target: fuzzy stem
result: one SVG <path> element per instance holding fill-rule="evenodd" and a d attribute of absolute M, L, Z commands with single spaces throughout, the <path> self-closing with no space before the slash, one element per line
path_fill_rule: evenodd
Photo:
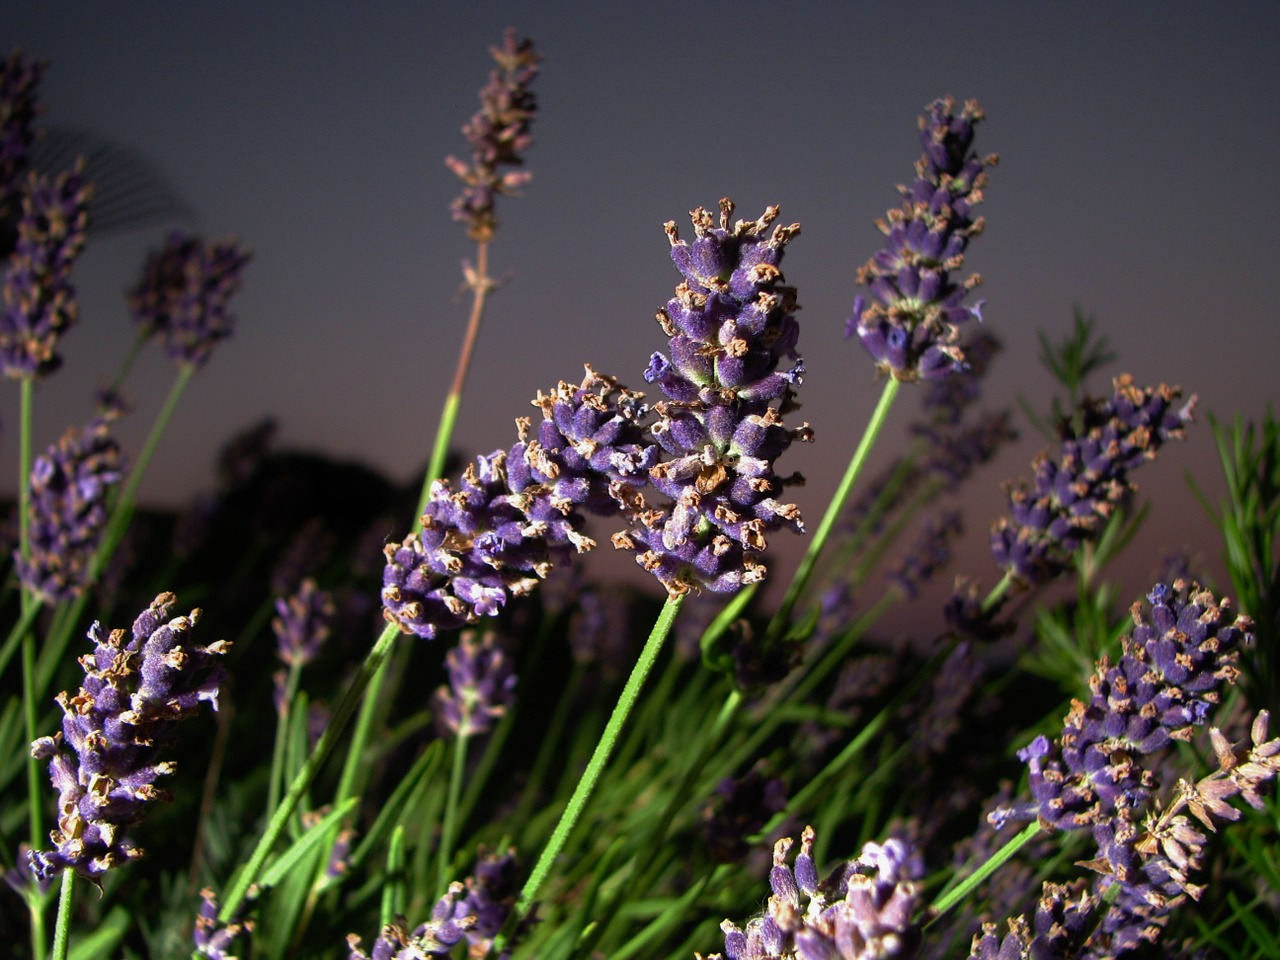
<path fill-rule="evenodd" d="M 51 960 L 66 960 L 68 951 L 70 918 L 75 871 L 69 868 L 64 868 L 62 873 L 57 915 L 55 927 L 52 956 Z M 43 943 L 39 955 L 43 954 Z"/>
<path fill-rule="evenodd" d="M 428 468 L 426 472 L 416 514 L 421 515 L 429 498 L 432 482 L 441 478 L 473 353 L 483 318 L 487 297 L 494 285 L 488 274 L 488 240 L 479 240 L 477 244 L 476 266 L 468 272 L 468 285 L 474 294 L 466 332 L 452 383 L 443 407 Z"/>
<path fill-rule="evenodd" d="M 231 890 L 219 912 L 219 923 L 229 923 L 237 915 L 253 884 L 261 872 L 273 847 L 293 813 L 303 794 L 307 791 L 319 770 L 332 752 L 370 682 L 391 652 L 395 640 L 400 632 L 396 624 L 388 624 L 366 658 L 334 712 L 332 719 L 309 756 L 295 777 L 279 806 L 273 814 L 248 863 L 237 875 Z"/>
<path fill-rule="evenodd" d="M 683 596 L 668 596 L 664 605 L 577 786 L 522 890 L 511 919 L 517 922 L 527 917 L 537 894 L 548 876 L 556 858 L 584 809 L 617 742 L 620 733 L 638 697 L 645 680 L 655 661 L 671 628 L 682 601 Z M 500 934 L 495 940 L 491 952 L 501 955 L 506 937 Z"/>
<path fill-rule="evenodd" d="M 792 612 L 813 574 L 817 559 L 825 546 L 877 439 L 900 387 L 900 381 L 891 377 L 887 381 L 866 429 L 849 463 L 845 473 L 820 523 L 776 613 L 770 623 L 767 636 L 777 640 L 780 633 L 790 621 Z"/>

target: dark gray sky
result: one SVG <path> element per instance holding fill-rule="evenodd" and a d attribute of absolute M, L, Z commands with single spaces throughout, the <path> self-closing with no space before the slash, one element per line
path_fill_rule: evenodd
<path fill-rule="evenodd" d="M 148 502 L 176 504 L 210 483 L 215 452 L 230 435 L 268 413 L 280 420 L 282 443 L 364 461 L 406 481 L 424 462 L 466 319 L 459 264 L 472 250 L 446 209 L 458 186 L 441 159 L 466 148 L 460 134 L 491 64 L 486 51 L 508 25 L 534 37 L 545 56 L 527 196 L 504 204 L 491 262 L 510 282 L 493 297 L 456 439 L 474 454 L 509 444 L 535 390 L 580 375 L 584 360 L 634 386 L 662 338 L 652 315 L 677 282 L 661 224 L 729 195 L 749 217 L 771 202 L 804 227 L 783 264 L 803 303 L 801 345 L 809 372 L 801 397 L 818 442 L 787 457 L 811 481 L 796 497 L 815 524 L 880 391 L 867 356 L 841 337 L 855 291 L 852 274 L 879 242 L 871 221 L 891 205 L 916 156 L 915 117 L 940 94 L 979 98 L 988 112 L 977 146 L 1002 154 L 986 196 L 987 233 L 972 245 L 971 266 L 984 275 L 985 320 L 1007 345 L 989 382 L 992 399 L 1026 393 L 1043 406 L 1045 379 L 1035 360 L 1037 331 L 1062 336 L 1077 304 L 1100 318 L 1126 369 L 1141 383 L 1175 382 L 1200 395 L 1203 410 L 1258 417 L 1274 397 L 1280 336 L 1274 288 L 1280 265 L 1274 166 L 1280 154 L 1280 23 L 1273 3 L 833 4 L 745 3 L 550 4 L 482 3 L 6 3 L 0 42 L 51 62 L 42 89 L 46 123 L 87 128 L 148 158 L 197 216 L 178 225 L 246 240 L 256 252 L 237 303 L 240 325 L 190 389 L 142 492 Z M 66 367 L 38 391 L 37 446 L 88 416 L 93 386 L 113 373 L 133 337 L 121 294 L 168 225 L 93 238 L 78 270 L 83 319 L 65 340 Z M 1205 418 L 1189 440 L 1138 480 L 1159 496 L 1158 542 L 1218 552 L 1180 476 L 1187 468 L 1216 490 L 1217 463 Z M 985 475 L 969 521 L 978 538 L 1001 509 L 997 480 L 1021 474 L 1040 441 L 1030 432 Z M 171 378 L 165 361 L 146 356 L 130 388 L 138 409 L 121 433 L 135 450 Z M 0 398 L 2 462 L 16 462 L 16 386 Z M 909 390 L 890 423 L 900 431 L 915 409 Z"/>

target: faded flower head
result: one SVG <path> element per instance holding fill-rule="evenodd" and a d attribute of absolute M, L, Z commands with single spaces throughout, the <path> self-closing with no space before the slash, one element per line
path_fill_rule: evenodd
<path fill-rule="evenodd" d="M 651 430 L 662 450 L 662 460 L 649 470 L 650 484 L 671 501 L 669 507 L 641 511 L 639 526 L 614 538 L 615 546 L 636 551 L 638 562 L 676 596 L 701 586 L 722 593 L 763 578 L 765 569 L 755 558 L 766 548 L 766 534 L 781 527 L 804 531 L 798 507 L 777 499 L 785 486 L 801 479 L 776 474 L 773 461 L 795 440 L 811 440 L 809 425 L 786 428 L 782 416 L 795 408 L 793 388 L 803 382 L 804 366 L 795 349 L 798 336 L 795 289 L 784 285 L 779 265 L 785 246 L 799 231 L 798 223 L 768 231 L 779 211 L 770 206 L 758 220 L 731 221 L 733 203 L 722 199 L 718 221 L 702 207 L 692 212 L 695 237 L 691 243 L 681 239 L 673 222 L 666 225 L 674 262 L 685 278 L 657 319 L 670 340 L 669 355 L 654 352 L 644 379 L 659 386 L 668 399 L 654 405 L 659 418 Z M 795 362 L 780 370 L 783 360 Z"/>
<path fill-rule="evenodd" d="M 972 149 L 975 127 L 984 115 L 976 101 L 966 101 L 958 113 L 951 97 L 934 101 L 920 120 L 923 154 L 916 164 L 916 177 L 911 186 L 899 186 L 902 203 L 876 224 L 886 238 L 884 247 L 857 272 L 857 283 L 870 287 L 871 300 L 859 294 L 855 301 L 846 334 L 857 337 L 876 361 L 878 370 L 900 380 L 937 379 L 965 369 L 966 361 L 958 326 L 971 318 L 980 318 L 981 303 L 967 307 L 963 299 L 982 280 L 976 273 L 960 281 L 955 275 L 961 270 L 969 240 L 982 232 L 984 221 L 972 211 L 982 200 L 987 178 L 986 169 L 997 162 L 995 155 L 980 158 Z"/>
<path fill-rule="evenodd" d="M 532 178 L 530 173 L 521 169 L 505 171 L 499 168 L 524 166 L 523 152 L 532 144 L 530 129 L 537 109 L 535 96 L 530 88 L 542 59 L 530 38 L 518 39 L 513 30 L 507 30 L 501 48 L 491 46 L 490 51 L 498 66 L 481 92 L 481 109 L 462 129 L 472 149 L 469 162 L 451 156 L 446 158 L 446 166 L 465 183 L 463 192 L 452 204 L 453 219 L 467 225 L 469 237 L 483 242 L 491 238 L 497 226 L 494 206 L 497 195 L 513 195 Z"/>
<path fill-rule="evenodd" d="M 5 267 L 0 320 L 0 362 L 6 376 L 15 379 L 36 379 L 56 370 L 62 362 L 56 351 L 60 337 L 78 319 L 78 307 L 71 279 L 72 268 L 85 243 L 92 187 L 82 181 L 83 162 L 53 178 L 31 172 L 22 191 L 17 241 Z"/>
<path fill-rule="evenodd" d="M 1046 450 L 1034 460 L 1034 482 L 1021 481 L 1009 489 L 1011 515 L 998 521 L 990 534 L 995 562 L 1027 584 L 1038 584 L 1069 568 L 1072 551 L 1096 537 L 1107 520 L 1135 489 L 1129 478 L 1130 472 L 1155 457 L 1164 442 L 1182 439 L 1191 420 L 1196 397 L 1178 407 L 1182 391 L 1177 387 L 1137 388 L 1128 374 L 1115 379 L 1113 397 L 1084 400 L 1079 427 L 1064 421 L 1059 428 L 1062 439 L 1059 458 L 1053 459 Z"/>
<path fill-rule="evenodd" d="M 920 926 L 911 919 L 918 903 L 917 883 L 922 867 L 909 845 L 898 839 L 866 844 L 860 856 L 838 867 L 827 879 L 819 882 L 812 853 L 815 831 L 806 826 L 793 868 L 786 862 L 793 840 L 786 838 L 776 843 L 770 881 L 772 891 L 763 914 L 741 928 L 727 920 L 721 926 L 725 934 L 725 956 L 730 960 L 875 960 L 879 957 L 913 957 L 920 941 Z"/>
<path fill-rule="evenodd" d="M 167 355 L 181 366 L 199 368 L 206 362 L 214 345 L 232 334 L 236 318 L 227 309 L 230 299 L 240 286 L 243 270 L 251 256 L 248 249 L 233 239 L 206 244 L 198 237 L 175 232 L 168 237 L 165 247 L 149 256 L 140 279 L 129 291 L 129 305 L 142 336 L 160 338 Z"/>
<path fill-rule="evenodd" d="M 96 884 L 108 869 L 143 855 L 123 834 L 128 827 L 144 818 L 151 802 L 169 800 L 169 793 L 155 784 L 159 777 L 173 773 L 177 764 L 161 757 L 176 737 L 178 721 L 196 714 L 202 701 L 216 708 L 222 673 L 216 662 L 231 646 L 223 640 L 203 647 L 190 641 L 189 633 L 199 619 L 200 610 L 170 619 L 168 614 L 176 599 L 172 593 L 161 594 L 135 621 L 131 631 L 116 629 L 105 635 L 96 621 L 88 633 L 95 650 L 80 659 L 86 678 L 77 695 L 60 694 L 57 699 L 65 714 L 61 733 L 32 743 L 33 756 L 50 759 L 50 778 L 59 795 L 57 828 L 50 835 L 55 849 L 29 853 L 29 864 L 38 879 L 45 879 L 67 867 Z"/>
<path fill-rule="evenodd" d="M 108 517 L 107 501 L 112 488 L 122 480 L 124 458 L 109 430 L 109 418 L 99 417 L 80 430 L 70 429 L 56 444 L 34 460 L 30 479 L 29 528 L 29 557 L 14 553 L 21 584 L 42 601 L 50 604 L 79 595 L 87 584 L 91 562 L 100 542 Z"/>

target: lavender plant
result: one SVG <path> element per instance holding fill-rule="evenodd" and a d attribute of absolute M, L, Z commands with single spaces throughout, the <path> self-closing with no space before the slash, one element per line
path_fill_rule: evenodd
<path fill-rule="evenodd" d="M 0 952 L 60 960 L 78 955 L 407 958 L 712 956 L 739 959 L 1122 957 L 1153 943 L 1170 955 L 1269 956 L 1251 911 L 1280 908 L 1271 784 L 1280 768 L 1268 723 L 1276 657 L 1258 649 L 1274 631 L 1274 426 L 1219 435 L 1230 480 L 1221 516 L 1241 607 L 1180 579 L 1157 583 L 1124 632 L 1111 565 L 1144 513 L 1131 473 L 1184 433 L 1193 409 L 1174 387 L 1142 388 L 1120 375 L 1109 398 L 1089 399 L 1084 381 L 1113 360 L 1090 320 L 1058 343 L 1043 337 L 1059 433 L 990 535 L 1001 582 L 992 592 L 961 576 L 949 601 L 934 601 L 930 581 L 955 571 L 962 494 L 1016 429 L 1011 411 L 988 408 L 997 343 L 963 268 L 993 158 L 974 149 L 982 108 L 945 97 L 925 107 L 915 176 L 880 226 L 884 243 L 862 269 L 849 331 L 869 353 L 885 390 L 796 571 L 765 553 L 775 530 L 808 535 L 779 457 L 815 434 L 793 416 L 806 365 L 799 352 L 798 296 L 780 265 L 799 229 L 769 207 L 754 221 L 695 208 L 690 238 L 665 224 L 679 285 L 656 316 L 668 343 L 642 369 L 649 397 L 594 369 L 535 393 L 509 447 L 467 456 L 459 475 L 443 476 L 453 425 L 489 292 L 488 247 L 500 231 L 495 204 L 524 186 L 540 54 L 508 31 L 467 135 L 469 157 L 445 161 L 464 185 L 452 211 L 478 249 L 466 272 L 472 317 L 420 493 L 270 448 L 270 424 L 232 442 L 200 511 L 203 533 L 170 550 L 177 519 L 139 516 L 136 487 L 184 386 L 234 328 L 230 302 L 249 257 L 244 247 L 174 234 L 129 291 L 141 346 L 154 340 L 179 367 L 174 387 L 131 470 L 110 434 L 131 356 L 92 423 L 21 466 L 21 520 L 0 670 L 22 651 L 20 680 L 1 672 L 0 850 L 17 896 L 0 899 L 0 922 L 31 930 Z M 69 267 L 84 240 L 86 184 L 23 179 L 42 67 L 14 54 L 0 71 L 0 213 L 26 218 L 9 260 L 0 351 L 24 391 L 53 372 L 74 310 Z M 79 674 L 65 647 L 127 532 L 139 558 L 110 594 L 156 596 L 151 580 L 193 585 L 223 641 L 201 646 L 165 591 L 125 631 L 93 627 Z M 658 596 L 599 582 L 588 555 L 605 536 L 662 584 Z M 892 404 L 916 383 L 909 447 L 877 476 L 862 479 Z M 215 728 L 176 746 L 178 722 L 222 701 Z M 913 636 L 890 636 L 882 616 L 910 602 Z M 1002 847 L 981 819 L 1029 825 Z M 771 610 L 759 602 L 766 567 L 783 595 Z M 53 938 L 47 932 L 54 878 L 63 880 Z M 76 876 L 98 885 L 102 898 L 72 897 Z M 1040 589 L 1075 572 L 1075 596 Z M 993 641 L 1014 634 L 1018 660 Z"/>

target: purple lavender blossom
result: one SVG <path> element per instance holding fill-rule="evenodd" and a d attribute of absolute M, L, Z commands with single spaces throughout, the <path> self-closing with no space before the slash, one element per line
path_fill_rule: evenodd
<path fill-rule="evenodd" d="M 1041 960 L 1066 960 L 1077 957 L 1090 934 L 1096 917 L 1097 901 L 1079 888 L 1045 882 L 1032 921 L 1018 915 L 1008 921 L 1008 931 L 1002 938 L 995 923 L 985 923 L 981 934 L 973 938 L 970 960 L 1021 960 L 1026 957 Z"/>
<path fill-rule="evenodd" d="M 142 336 L 159 338 L 168 357 L 183 367 L 199 368 L 206 362 L 215 344 L 231 336 L 236 318 L 227 310 L 230 299 L 240 286 L 243 270 L 251 256 L 247 248 L 232 239 L 206 244 L 199 238 L 174 231 L 169 237 L 163 249 L 152 253 L 145 264 L 142 277 L 128 292 L 129 304 Z"/>
<path fill-rule="evenodd" d="M 1177 408 L 1181 390 L 1162 385 L 1156 389 L 1135 387 L 1129 375 L 1116 378 L 1113 397 L 1104 400 L 1086 399 L 1082 410 L 1080 429 L 1065 421 L 1059 427 L 1062 438 L 1060 459 L 1054 460 L 1046 450 L 1033 461 L 1035 476 L 1033 485 L 1022 481 L 1009 489 L 1011 516 L 997 521 L 990 535 L 995 562 L 1026 584 L 1039 584 L 1069 568 L 1071 553 L 1097 536 L 1107 519 L 1135 490 L 1128 473 L 1155 457 L 1165 441 L 1183 439 L 1186 425 L 1191 422 L 1196 398 Z"/>
<path fill-rule="evenodd" d="M 794 440 L 811 440 L 810 427 L 785 428 L 782 415 L 794 409 L 793 388 L 803 381 L 804 367 L 795 349 L 798 333 L 795 289 L 784 285 L 779 265 L 786 244 L 800 231 L 798 223 L 764 234 L 779 212 L 770 206 L 757 221 L 741 220 L 731 226 L 732 202 L 721 200 L 719 223 L 702 207 L 691 214 L 696 236 L 692 244 L 680 239 L 674 221 L 665 224 L 675 264 L 685 278 L 657 319 L 670 340 L 670 356 L 654 352 L 644 379 L 658 384 L 669 400 L 654 405 L 660 420 L 651 428 L 666 457 L 649 471 L 651 485 L 672 501 L 668 508 L 642 511 L 638 527 L 614 537 L 615 546 L 636 551 L 638 562 L 676 596 L 700 587 L 725 593 L 764 578 L 765 568 L 753 558 L 766 548 L 766 534 L 783 526 L 804 532 L 798 507 L 776 500 L 784 487 L 801 479 L 777 476 L 773 463 Z M 784 357 L 796 361 L 787 369 L 778 369 Z"/>
<path fill-rule="evenodd" d="M 503 715 L 513 699 L 517 680 L 509 658 L 497 645 L 491 634 L 479 640 L 474 631 L 464 631 L 458 645 L 445 654 L 449 683 L 437 689 L 434 700 L 442 736 L 470 737 L 488 732 L 496 720 Z"/>
<path fill-rule="evenodd" d="M 962 347 L 965 360 L 963 368 L 952 375 L 930 381 L 923 392 L 922 405 L 938 425 L 957 425 L 965 413 L 981 396 L 983 379 L 996 355 L 1004 348 L 1002 342 L 987 330 L 978 330 L 968 337 Z"/>
<path fill-rule="evenodd" d="M 60 336 L 77 321 L 78 307 L 70 278 L 73 265 L 85 244 L 91 186 L 82 182 L 83 162 L 70 171 L 52 178 L 31 173 L 22 192 L 17 242 L 5 268 L 0 319 L 0 363 L 6 376 L 15 379 L 36 379 L 55 371 L 62 362 L 56 351 Z"/>
<path fill-rule="evenodd" d="M 866 843 L 860 856 L 840 866 L 821 883 L 812 856 L 814 831 L 807 826 L 801 837 L 801 849 L 792 868 L 785 863 L 793 841 L 786 838 L 775 844 L 770 883 L 772 890 L 764 914 L 741 928 L 726 919 L 721 926 L 725 934 L 725 956 L 730 960 L 870 960 L 881 957 L 913 957 L 920 941 L 920 926 L 911 919 L 917 907 L 917 883 L 922 867 L 911 849 L 901 840 L 891 839 L 882 844 Z"/>
<path fill-rule="evenodd" d="M 1193 727 L 1204 723 L 1225 685 L 1235 682 L 1239 647 L 1252 642 L 1252 620 L 1232 614 L 1229 599 L 1215 602 L 1212 594 L 1178 581 L 1171 587 L 1158 583 L 1148 596 L 1149 614 L 1136 603 L 1132 611 L 1135 627 L 1122 641 L 1123 655 L 1114 666 L 1104 656 L 1090 682 L 1092 696 L 1088 702 L 1074 701 L 1056 741 L 1040 735 L 1017 755 L 1028 764 L 1033 803 L 1019 814 L 1064 831 L 1110 821 L 1115 815 L 1145 806 L 1158 782 L 1155 774 L 1142 758 L 1190 736 Z"/>
<path fill-rule="evenodd" d="M 924 522 L 919 536 L 909 549 L 907 554 L 895 568 L 886 572 L 886 576 L 901 592 L 904 598 L 910 600 L 916 596 L 921 586 L 949 563 L 951 558 L 951 543 L 964 530 L 960 511 L 947 510 L 934 517 L 930 517 Z"/>
<path fill-rule="evenodd" d="M 361 938 L 354 934 L 348 936 L 349 960 L 424 960 L 428 957 L 451 957 L 453 948 L 465 939 L 468 957 L 485 957 L 489 952 L 493 941 L 514 909 L 518 888 L 518 869 L 513 850 L 504 854 L 484 856 L 477 863 L 475 873 L 463 883 L 453 882 L 433 908 L 430 920 L 408 932 L 402 919 L 383 928 L 369 954 L 360 949 Z M 530 921 L 526 918 L 507 943 L 510 948 L 517 941 Z M 499 955 L 500 960 L 510 954 L 506 952 Z"/>
<path fill-rule="evenodd" d="M 584 509 L 613 514 L 632 508 L 657 452 L 642 433 L 641 420 L 647 410 L 636 395 L 589 369 L 581 387 L 564 383 L 533 401 L 544 414 L 535 438 L 529 419 L 517 420 L 520 439 L 510 450 L 479 457 L 466 469 L 456 492 L 446 480 L 435 482 L 421 520 L 422 529 L 399 544 L 387 544 L 382 593 L 385 617 L 406 632 L 427 638 L 498 613 L 510 594 L 525 595 L 556 566 L 596 545 L 584 532 Z"/>
<path fill-rule="evenodd" d="M 43 62 L 26 59 L 19 49 L 0 62 L 0 225 L 8 221 L 14 204 L 21 192 L 20 184 L 21 176 L 28 166 L 30 150 L 37 135 L 32 125 L 39 112 L 36 92 L 45 66 Z"/>
<path fill-rule="evenodd" d="M 123 456 L 109 430 L 107 418 L 99 417 L 80 430 L 70 429 L 57 443 L 35 459 L 31 471 L 29 514 L 29 555 L 25 558 L 15 551 L 18 574 L 24 588 L 49 605 L 79 595 L 87 584 L 89 569 L 108 519 L 107 501 L 112 488 L 122 480 Z"/>
<path fill-rule="evenodd" d="M 252 932 L 254 925 L 252 920 L 223 924 L 218 921 L 218 904 L 215 892 L 209 888 L 205 888 L 200 891 L 202 901 L 200 910 L 196 918 L 192 934 L 196 953 L 214 960 L 237 960 L 230 952 L 242 935 Z"/>
<path fill-rule="evenodd" d="M 964 297 L 982 281 L 976 273 L 959 282 L 953 277 L 961 268 L 969 241 L 983 231 L 984 218 L 973 216 L 973 208 L 982 201 L 987 178 L 986 169 L 997 162 L 995 155 L 981 158 L 971 149 L 976 125 L 985 116 L 976 101 L 966 101 L 958 115 L 951 97 L 934 101 L 920 120 L 923 154 L 916 164 L 916 177 L 911 187 L 898 187 L 904 201 L 876 224 L 886 238 L 884 248 L 858 270 L 857 283 L 869 286 L 874 302 L 859 294 L 846 330 L 849 337 L 855 334 L 876 361 L 878 370 L 900 380 L 937 379 L 965 369 L 965 354 L 959 343 L 958 324 L 980 316 L 981 303 L 966 307 Z"/>
<path fill-rule="evenodd" d="M 507 30 L 501 48 L 491 47 L 490 52 L 498 66 L 481 92 L 481 109 L 462 130 L 472 148 L 469 162 L 450 156 L 444 162 L 465 185 L 463 192 L 452 204 L 453 219 L 467 225 L 469 238 L 482 242 L 491 239 L 498 224 L 494 211 L 496 196 L 512 196 L 531 180 L 532 174 L 524 170 L 500 171 L 501 167 L 520 167 L 524 164 L 523 153 L 532 143 L 530 129 L 537 110 L 536 99 L 530 88 L 542 59 L 530 38 L 518 39 L 513 30 Z"/>
<path fill-rule="evenodd" d="M 277 639 L 277 655 L 287 665 L 303 666 L 313 660 L 330 634 L 336 611 L 332 596 L 326 591 L 319 589 L 315 581 L 308 578 L 303 581 L 297 591 L 288 597 L 279 597 L 276 601 L 277 616 L 272 620 L 272 627 Z"/>
<path fill-rule="evenodd" d="M 173 761 L 160 759 L 176 737 L 178 721 L 196 714 L 202 701 L 216 709 L 222 673 L 216 662 L 231 646 L 223 640 L 204 647 L 190 642 L 187 635 L 199 618 L 200 610 L 169 619 L 169 610 L 177 600 L 172 593 L 160 594 L 133 624 L 132 631 L 114 630 L 105 636 L 96 621 L 87 636 L 96 645 L 93 654 L 81 658 L 86 680 L 75 697 L 62 692 L 57 699 L 65 714 L 61 733 L 32 743 L 33 756 L 50 759 L 51 780 L 59 795 L 57 828 L 49 835 L 56 849 L 29 853 L 29 863 L 37 879 L 45 879 L 67 868 L 96 884 L 108 869 L 143 855 L 124 835 L 125 829 L 144 818 L 151 802 L 169 800 L 169 794 L 154 782 L 177 769 Z M 75 752 L 75 760 L 63 749 L 64 740 Z"/>

